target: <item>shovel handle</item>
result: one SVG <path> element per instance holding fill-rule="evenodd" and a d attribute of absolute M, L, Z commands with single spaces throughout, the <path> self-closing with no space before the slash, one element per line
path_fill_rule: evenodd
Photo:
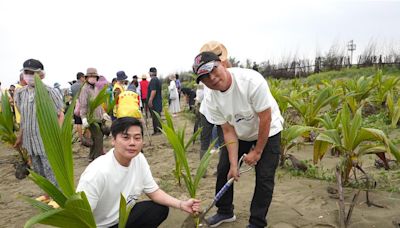
<path fill-rule="evenodd" d="M 215 202 L 220 200 L 220 199 L 223 195 L 231 186 L 233 184 L 234 178 L 230 178 L 226 184 L 225 182 L 225 184 L 216 195 L 214 198 L 214 200 Z"/>

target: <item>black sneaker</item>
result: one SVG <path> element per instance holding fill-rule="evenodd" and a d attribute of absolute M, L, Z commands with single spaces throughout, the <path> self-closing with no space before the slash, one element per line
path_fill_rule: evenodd
<path fill-rule="evenodd" d="M 248 228 L 257 228 L 257 226 L 250 224 L 249 224 L 245 227 Z"/>
<path fill-rule="evenodd" d="M 212 227 L 216 227 L 225 222 L 234 222 L 236 219 L 236 217 L 233 213 L 232 215 L 226 214 L 220 214 L 216 213 L 216 214 L 206 219 L 209 226 Z"/>

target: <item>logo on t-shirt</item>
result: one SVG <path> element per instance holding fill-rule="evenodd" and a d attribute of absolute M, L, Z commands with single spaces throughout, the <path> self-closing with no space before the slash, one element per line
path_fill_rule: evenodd
<path fill-rule="evenodd" d="M 250 114 L 246 115 L 248 116 L 240 114 L 235 114 L 234 119 L 235 117 L 235 122 L 238 123 L 243 120 L 248 121 L 252 120 L 254 117 L 254 116 L 251 112 Z"/>

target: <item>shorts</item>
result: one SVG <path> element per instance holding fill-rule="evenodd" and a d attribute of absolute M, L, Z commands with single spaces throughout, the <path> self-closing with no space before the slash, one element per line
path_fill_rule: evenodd
<path fill-rule="evenodd" d="M 81 117 L 74 115 L 74 123 L 78 125 L 82 125 L 82 121 Z"/>

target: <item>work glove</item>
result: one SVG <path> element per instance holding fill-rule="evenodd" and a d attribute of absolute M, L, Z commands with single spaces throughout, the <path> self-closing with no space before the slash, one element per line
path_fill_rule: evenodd
<path fill-rule="evenodd" d="M 89 124 L 87 120 L 87 118 L 83 118 L 82 120 L 82 124 L 83 128 L 89 128 Z"/>
<path fill-rule="evenodd" d="M 103 116 L 103 120 L 110 121 L 111 121 L 111 120 L 110 116 L 106 113 L 104 113 Z"/>

